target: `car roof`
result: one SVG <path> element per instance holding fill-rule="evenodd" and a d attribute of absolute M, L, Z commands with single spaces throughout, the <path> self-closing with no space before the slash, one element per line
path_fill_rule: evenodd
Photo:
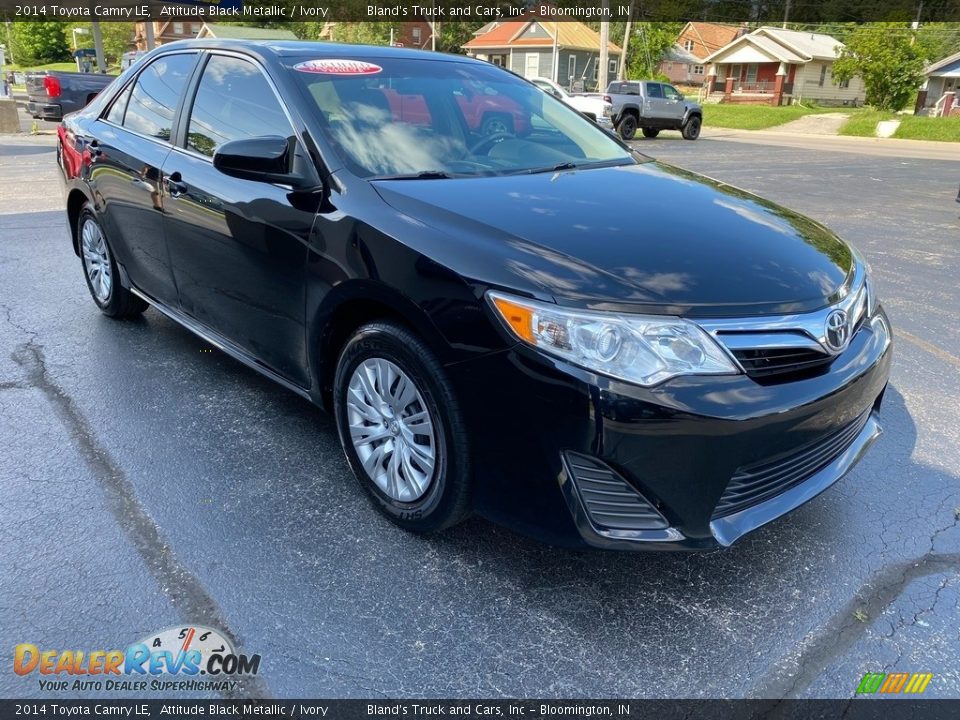
<path fill-rule="evenodd" d="M 465 56 L 408 48 L 309 41 L 275 40 L 249 40 L 205 38 L 179 41 L 162 45 L 158 49 L 164 50 L 194 48 L 210 48 L 214 49 L 248 51 L 264 56 L 272 56 L 278 58 L 314 56 L 318 58 L 387 58 L 476 63 L 483 62 Z"/>

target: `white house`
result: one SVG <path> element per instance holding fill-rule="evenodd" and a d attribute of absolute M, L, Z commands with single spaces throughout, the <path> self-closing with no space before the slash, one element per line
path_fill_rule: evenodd
<path fill-rule="evenodd" d="M 709 98 L 715 101 L 780 105 L 798 101 L 813 101 L 825 105 L 861 105 L 865 100 L 865 89 L 861 79 L 856 77 L 844 82 L 837 82 L 832 75 L 833 63 L 839 56 L 844 44 L 829 35 L 762 27 L 750 33 L 740 36 L 705 58 L 703 62 L 711 64 L 707 77 Z"/>

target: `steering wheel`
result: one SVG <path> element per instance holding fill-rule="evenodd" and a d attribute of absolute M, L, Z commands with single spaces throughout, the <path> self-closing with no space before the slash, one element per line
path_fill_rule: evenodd
<path fill-rule="evenodd" d="M 514 137 L 513 134 L 506 132 L 496 132 L 482 138 L 468 149 L 468 153 L 472 155 L 478 154 L 482 150 L 488 152 L 496 142 L 506 139 Z"/>

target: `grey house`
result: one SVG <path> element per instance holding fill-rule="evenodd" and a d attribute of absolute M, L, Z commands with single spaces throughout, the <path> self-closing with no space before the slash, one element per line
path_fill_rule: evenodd
<path fill-rule="evenodd" d="M 956 97 L 960 92 L 960 52 L 929 65 L 924 72 L 926 79 L 923 87 L 918 95 L 916 114 L 937 116 L 950 115 L 959 104 Z"/>
<path fill-rule="evenodd" d="M 567 88 L 575 91 L 596 89 L 600 48 L 600 35 L 582 23 L 572 21 L 548 22 L 535 19 L 489 23 L 476 32 L 474 38 L 462 46 L 468 55 L 509 69 L 527 78 L 542 77 L 552 79 Z M 608 77 L 616 77 L 621 50 L 616 44 L 608 43 L 609 64 Z"/>

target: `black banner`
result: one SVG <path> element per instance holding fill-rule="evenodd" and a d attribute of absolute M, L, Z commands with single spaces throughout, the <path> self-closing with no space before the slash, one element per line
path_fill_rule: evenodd
<path fill-rule="evenodd" d="M 960 716 L 960 700 L 925 700 L 852 698 L 845 700 L 521 700 L 249 700 L 244 701 L 204 700 L 139 701 L 131 700 L 0 700 L 0 716 L 6 720 L 14 718 L 60 718 L 97 717 L 138 719 L 155 718 L 320 718 L 326 720 L 367 720 L 371 718 L 418 720 L 446 718 L 541 720 L 562 720 L 566 718 L 592 718 L 672 720 L 752 720 L 756 719 L 827 720 L 843 718 L 847 720 L 944 720 Z"/>
<path fill-rule="evenodd" d="M 124 21 L 197 19 L 201 21 L 260 22 L 399 22 L 417 19 L 444 22 L 510 21 L 536 16 L 549 21 L 574 22 L 625 21 L 630 17 L 634 22 L 699 21 L 730 23 L 744 22 L 778 24 L 788 17 L 792 23 L 855 23 L 877 21 L 930 23 L 960 20 L 960 0 L 805 0 L 799 3 L 788 0 L 607 0 L 490 0 L 167 0 L 56 0 L 49 2 L 22 0 L 0 0 L 0 19 L 12 21 Z"/>

